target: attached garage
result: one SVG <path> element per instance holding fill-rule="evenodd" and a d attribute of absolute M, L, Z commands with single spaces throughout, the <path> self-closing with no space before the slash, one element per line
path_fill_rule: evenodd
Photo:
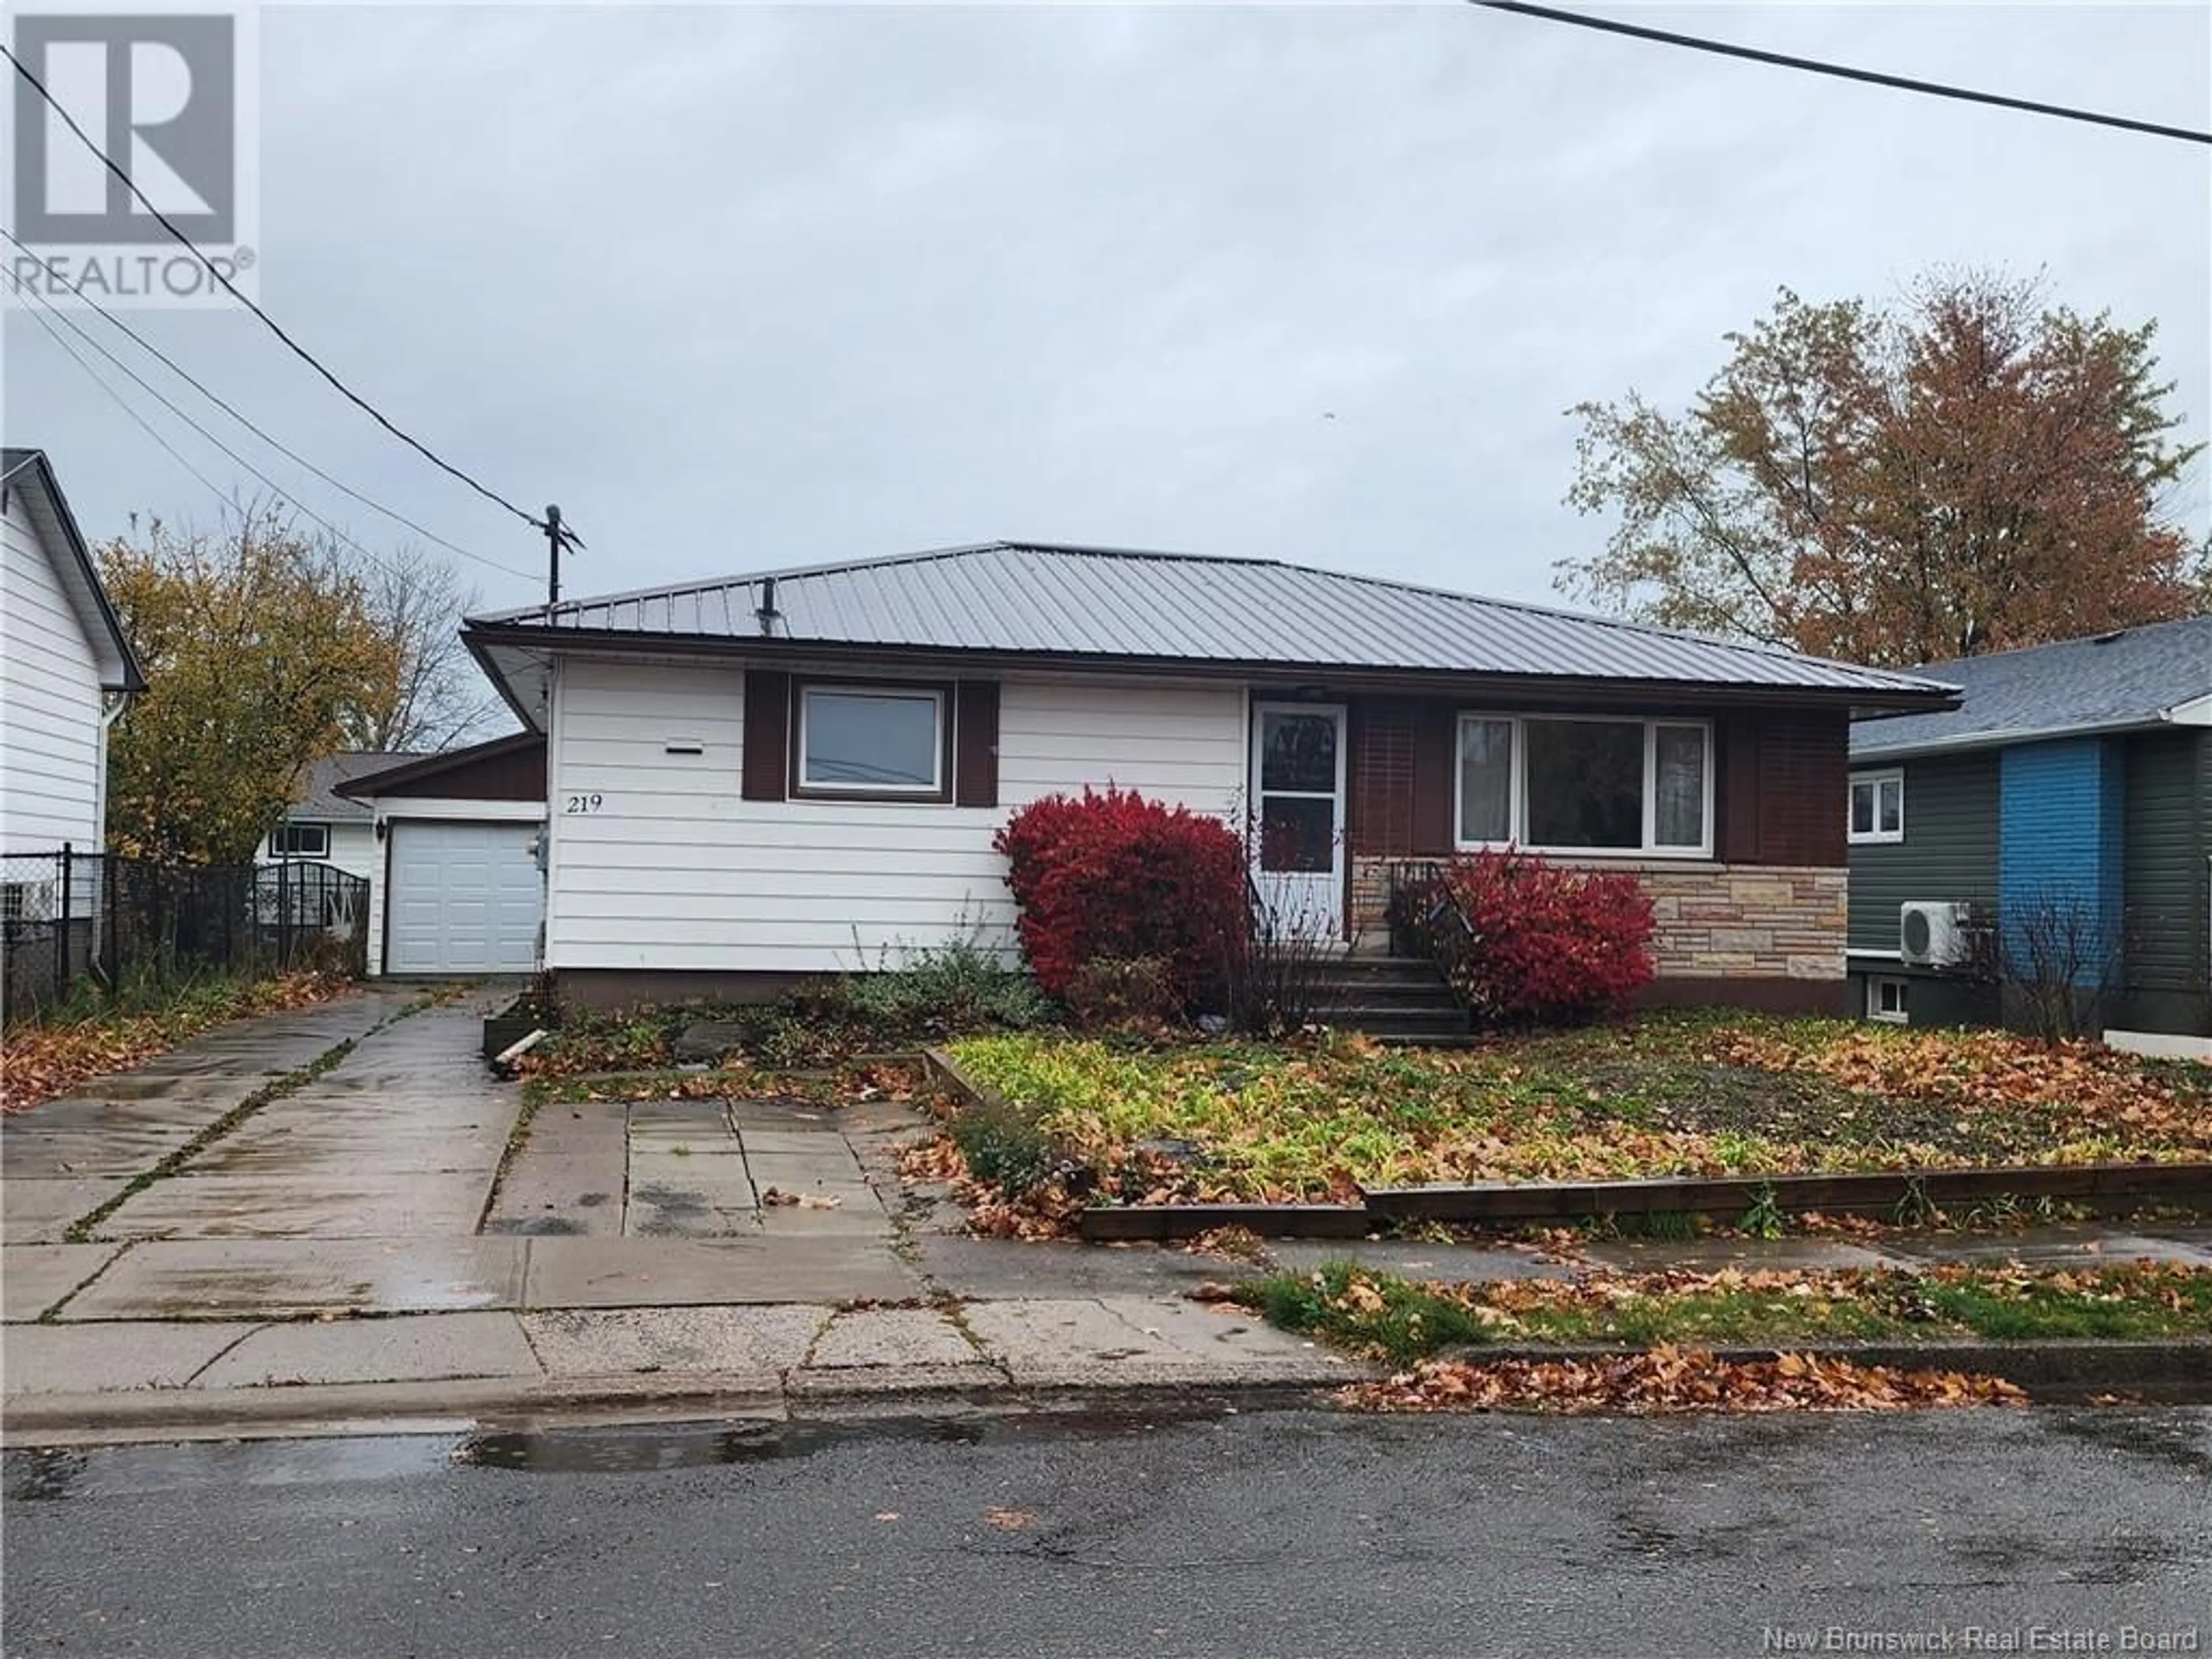
<path fill-rule="evenodd" d="M 537 968 L 544 889 L 534 848 L 546 821 L 544 738 L 524 733 L 422 758 L 343 785 L 339 792 L 369 806 L 381 857 L 371 897 L 369 957 L 374 972 L 393 975 L 528 974 Z"/>
<path fill-rule="evenodd" d="M 386 972 L 396 974 L 527 973 L 535 966 L 544 886 L 533 854 L 538 829 L 528 823 L 401 821 L 391 823 L 386 908 Z"/>

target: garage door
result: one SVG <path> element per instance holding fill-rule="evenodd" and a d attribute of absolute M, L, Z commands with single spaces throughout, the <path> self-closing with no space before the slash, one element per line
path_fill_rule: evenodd
<path fill-rule="evenodd" d="M 535 965 L 537 938 L 543 911 L 544 884 L 532 851 L 537 826 L 514 823 L 403 822 L 392 824 L 386 915 L 386 973 L 529 972 Z"/>

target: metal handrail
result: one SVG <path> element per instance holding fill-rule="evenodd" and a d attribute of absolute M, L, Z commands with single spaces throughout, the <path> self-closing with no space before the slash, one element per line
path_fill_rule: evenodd
<path fill-rule="evenodd" d="M 1464 1004 L 1457 969 L 1480 936 L 1441 864 L 1433 861 L 1407 862 L 1392 865 L 1389 908 L 1394 925 L 1394 949 L 1401 948 L 1395 933 L 1403 915 L 1404 946 L 1431 961 Z"/>

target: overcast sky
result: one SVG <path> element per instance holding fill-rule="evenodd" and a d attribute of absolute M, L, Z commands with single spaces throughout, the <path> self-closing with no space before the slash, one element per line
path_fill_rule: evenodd
<path fill-rule="evenodd" d="M 556 501 L 590 544 L 564 578 L 573 593 L 1008 536 L 1271 556 L 1524 599 L 1551 598 L 1553 562 L 1595 550 L 1607 528 L 1563 507 L 1577 431 L 1565 407 L 1629 389 L 1685 400 L 1781 283 L 1814 298 L 1885 294 L 1936 264 L 2046 270 L 2055 299 L 2160 325 L 2163 361 L 2197 437 L 2212 413 L 2212 170 L 2205 148 L 1837 82 L 1457 6 L 1412 9 L 315 9 L 270 6 L 262 21 L 262 303 L 401 423 L 527 507 Z M 2192 6 L 1642 8 L 1636 19 L 1776 49 L 2200 128 L 2212 125 L 2212 8 Z M 242 316 L 137 312 L 131 319 L 210 385 L 326 470 L 468 548 L 536 574 L 543 544 L 391 441 Z M 209 520 L 214 500 L 20 313 L 4 323 L 7 441 L 48 449 L 88 535 L 118 533 L 131 511 Z M 410 538 L 261 448 L 145 365 L 141 369 L 309 502 L 375 548 Z M 252 487 L 233 462 L 125 387 L 211 480 Z M 486 606 L 530 602 L 543 580 L 473 568 Z M 2206 523 L 2202 465 L 2187 512 Z"/>

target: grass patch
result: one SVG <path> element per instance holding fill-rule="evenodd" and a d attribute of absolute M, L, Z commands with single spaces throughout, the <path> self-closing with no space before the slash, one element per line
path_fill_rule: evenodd
<path fill-rule="evenodd" d="M 1310 1273 L 1274 1275 L 1235 1286 L 1233 1296 L 1279 1327 L 1404 1367 L 1446 1348 L 1486 1344 L 1777 1346 L 1810 1341 L 1980 1339 L 1999 1342 L 2076 1338 L 2142 1340 L 2212 1337 L 2212 1269 L 2148 1263 L 2050 1271 L 1946 1266 L 1924 1273 L 1895 1271 L 1670 1273 L 1468 1285 L 1415 1281 L 1338 1261 Z"/>
<path fill-rule="evenodd" d="M 1993 1032 L 1911 1032 L 1841 1021 L 1729 1015 L 1659 1015 L 1571 1032 L 1507 1037 L 1462 1051 L 1392 1050 L 1350 1036 L 1304 1043 L 1153 1048 L 1029 1032 L 968 1037 L 948 1045 L 961 1070 L 1027 1114 L 1041 1133 L 1091 1172 L 1097 1194 L 1109 1201 L 1347 1201 L 1362 1186 L 1731 1176 L 2212 1158 L 2212 1115 L 2197 1085 L 2167 1067 L 2086 1044 L 2051 1047 Z M 1152 1143 L 1173 1143 L 1181 1153 L 1168 1170 L 1140 1155 Z"/>

